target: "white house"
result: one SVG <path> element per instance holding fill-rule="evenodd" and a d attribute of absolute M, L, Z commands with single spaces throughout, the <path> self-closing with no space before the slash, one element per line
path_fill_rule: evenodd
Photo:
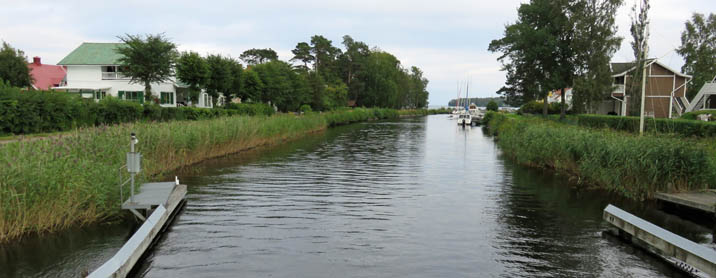
<path fill-rule="evenodd" d="M 57 64 L 67 67 L 66 86 L 58 87 L 53 89 L 79 93 L 84 97 L 99 100 L 109 95 L 126 100 L 144 103 L 144 88 L 143 84 L 130 83 L 130 78 L 124 75 L 118 61 L 121 56 L 116 50 L 122 43 L 90 43 L 84 42 Z M 172 78 L 167 82 L 151 84 L 152 94 L 160 105 L 164 107 L 176 107 L 178 102 L 184 99 L 183 94 L 176 93 L 186 91 L 186 87 Z M 203 91 L 200 95 L 197 107 L 212 108 L 211 97 Z"/>

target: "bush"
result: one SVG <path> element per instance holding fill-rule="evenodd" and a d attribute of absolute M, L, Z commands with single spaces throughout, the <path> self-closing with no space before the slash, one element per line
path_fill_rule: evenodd
<path fill-rule="evenodd" d="M 524 104 L 519 108 L 518 113 L 523 114 L 523 113 L 532 114 L 543 114 L 543 102 L 537 101 L 531 101 Z M 559 114 L 561 111 L 561 103 L 550 103 L 548 106 L 548 114 Z"/>
<path fill-rule="evenodd" d="M 311 106 L 307 104 L 302 104 L 304 105 L 301 105 L 299 109 L 301 113 L 308 113 L 312 112 Z"/>
<path fill-rule="evenodd" d="M 497 103 L 493 100 L 492 100 L 487 104 L 486 109 L 486 110 L 490 111 L 494 111 L 494 112 L 498 111 L 499 108 Z"/>
<path fill-rule="evenodd" d="M 645 132 L 660 133 L 673 133 L 689 137 L 712 137 L 716 136 L 716 122 L 708 122 L 691 120 L 675 119 L 653 118 L 647 118 L 645 121 Z M 639 132 L 639 117 L 603 115 L 578 115 L 578 124 L 581 126 L 596 128 L 608 128 L 636 133 Z"/>

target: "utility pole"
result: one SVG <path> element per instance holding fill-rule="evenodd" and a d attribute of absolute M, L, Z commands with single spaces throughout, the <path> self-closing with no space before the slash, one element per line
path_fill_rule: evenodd
<path fill-rule="evenodd" d="M 642 136 L 644 131 L 645 113 L 645 90 L 647 69 L 646 58 L 648 54 L 648 46 L 645 42 L 644 47 L 644 51 L 642 54 L 642 60 L 644 61 L 642 79 L 641 97 L 640 120 L 640 136 Z"/>

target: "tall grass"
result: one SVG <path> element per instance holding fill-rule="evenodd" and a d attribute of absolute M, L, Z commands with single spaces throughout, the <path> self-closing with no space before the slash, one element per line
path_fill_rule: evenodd
<path fill-rule="evenodd" d="M 498 144 L 505 153 L 521 164 L 552 169 L 569 174 L 579 180 L 582 184 L 599 186 L 633 199 L 641 199 L 650 198 L 655 191 L 680 191 L 716 187 L 716 160 L 713 141 L 702 139 L 688 139 L 683 137 L 650 135 L 641 137 L 632 134 L 605 129 L 599 130 L 564 124 L 534 118 L 508 117 L 498 113 L 493 113 L 489 116 L 488 131 L 497 136 Z"/>
<path fill-rule="evenodd" d="M 72 226 L 99 222 L 118 215 L 121 201 L 118 185 L 118 169 L 124 164 L 125 154 L 129 148 L 129 133 L 135 132 L 139 140 L 138 149 L 143 155 L 143 170 L 138 177 L 140 181 L 149 181 L 163 173 L 207 159 L 236 152 L 261 145 L 272 144 L 324 129 L 328 126 L 379 118 L 397 117 L 398 111 L 385 109 L 357 109 L 320 114 L 314 113 L 303 116 L 286 115 L 264 116 L 235 116 L 196 121 L 142 122 L 77 129 L 60 137 L 43 140 L 14 142 L 0 145 L 0 243 L 30 233 L 60 230 Z"/>

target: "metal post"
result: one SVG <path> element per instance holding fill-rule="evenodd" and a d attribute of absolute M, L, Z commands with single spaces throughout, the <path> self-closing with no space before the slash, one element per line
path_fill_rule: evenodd
<path fill-rule="evenodd" d="M 135 178 L 135 174 L 134 172 L 130 172 L 130 180 L 131 180 L 130 184 L 131 188 L 130 203 L 134 203 L 134 196 Z M 135 143 L 137 140 L 135 134 L 136 133 L 131 133 L 130 153 L 134 153 L 135 151 Z"/>
<path fill-rule="evenodd" d="M 646 75 L 647 71 L 646 68 L 646 64 L 644 65 L 643 74 L 642 87 L 641 98 L 640 119 L 640 135 L 643 135 L 644 129 L 644 124 L 645 118 L 644 120 L 645 106 L 645 93 Z"/>

